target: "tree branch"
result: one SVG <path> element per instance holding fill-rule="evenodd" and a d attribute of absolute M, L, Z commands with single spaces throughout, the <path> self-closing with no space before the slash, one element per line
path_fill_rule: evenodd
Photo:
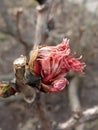
<path fill-rule="evenodd" d="M 15 25 L 14 27 L 14 22 L 10 16 L 6 9 L 7 9 L 7 7 L 4 1 L 1 0 L 0 3 L 0 12 L 6 24 L 8 32 L 11 32 L 11 34 L 15 35 L 16 29 Z"/>
<path fill-rule="evenodd" d="M 34 87 L 35 87 L 37 88 L 40 84 L 40 77 L 35 75 L 31 74 L 29 68 L 27 64 L 27 60 L 25 56 L 21 56 L 15 60 L 13 64 L 14 66 L 15 79 L 13 81 L 7 82 L 0 82 L 0 96 L 4 97 L 8 97 L 15 94 L 17 91 L 18 93 L 21 92 L 24 96 L 25 100 L 30 103 L 33 102 L 33 101 L 35 97 L 35 91 Z"/>
<path fill-rule="evenodd" d="M 16 32 L 18 40 L 22 43 L 20 44 L 23 44 L 24 45 L 26 50 L 27 50 L 28 46 L 27 42 L 22 39 L 24 38 L 22 38 L 19 25 L 20 25 L 20 17 L 23 11 L 23 9 L 22 8 L 18 8 L 15 12 L 16 20 Z"/>
<path fill-rule="evenodd" d="M 75 127 L 75 126 L 80 124 L 83 123 L 90 121 L 92 121 L 98 118 L 98 106 L 97 106 L 90 108 L 82 112 L 80 113 L 82 114 L 75 113 L 69 120 L 64 123 L 60 124 L 59 125 L 60 129 L 62 127 L 66 130 L 69 128 Z"/>
<path fill-rule="evenodd" d="M 77 76 L 73 77 L 68 88 L 69 92 L 68 90 L 69 94 L 68 92 L 69 96 L 69 101 L 72 112 L 80 114 L 81 112 L 81 108 L 82 110 L 80 102 L 78 95 L 79 83 L 80 80 L 78 76 L 76 77 Z M 80 125 L 74 129 L 78 130 L 83 130 L 84 128 L 84 124 L 82 124 Z"/>
<path fill-rule="evenodd" d="M 69 94 L 69 99 L 70 105 L 72 112 L 81 112 L 81 107 L 78 95 L 78 88 L 79 82 L 79 78 L 75 76 L 75 78 L 74 76 L 70 82 L 70 84 L 68 88 L 69 92 L 68 90 Z"/>
<path fill-rule="evenodd" d="M 52 2 L 52 0 L 37 0 L 39 4 L 36 9 L 37 9 L 37 14 L 38 12 L 37 17 L 37 21 L 35 35 L 33 50 L 34 50 L 39 46 L 37 45 L 41 44 L 45 43 L 47 38 L 48 38 L 48 34 L 49 32 L 47 24 L 48 24 L 49 15 L 50 9 Z M 39 97 L 36 101 L 37 112 L 41 123 L 42 127 L 43 130 L 49 130 L 51 129 L 50 124 L 50 122 L 48 118 L 46 112 L 45 114 L 45 109 L 42 108 L 45 108 L 45 104 L 44 106 L 43 101 L 41 101 L 41 96 L 39 92 Z"/>
<path fill-rule="evenodd" d="M 48 26 L 47 26 L 49 18 L 48 19 L 49 15 L 50 9 L 52 2 L 52 0 L 48 0 L 44 1 L 44 3 L 37 6 L 37 8 L 36 8 L 38 12 L 37 17 L 36 31 L 35 35 L 34 48 L 33 46 L 34 50 L 38 45 L 39 44 L 45 43 L 46 40 L 48 36 L 49 30 L 48 31 Z"/>
<path fill-rule="evenodd" d="M 4 1 L 0 1 L 0 13 L 2 17 L 3 18 L 6 25 L 6 27 L 0 27 L 0 31 L 9 35 L 13 36 L 13 37 L 17 39 L 15 40 L 17 40 L 24 46 L 27 53 L 29 52 L 27 51 L 29 47 L 27 42 L 25 41 L 24 40 L 21 35 L 19 27 L 19 23 L 20 15 L 22 12 L 22 8 L 18 8 L 15 13 L 16 17 L 16 23 L 15 23 L 10 15 L 7 10 L 7 7 Z"/>

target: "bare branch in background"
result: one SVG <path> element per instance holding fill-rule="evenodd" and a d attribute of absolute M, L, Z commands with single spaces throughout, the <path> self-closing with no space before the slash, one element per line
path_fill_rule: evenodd
<path fill-rule="evenodd" d="M 72 80 L 70 82 L 70 84 L 68 88 L 69 92 L 68 90 L 69 94 L 69 99 L 70 105 L 72 112 L 76 113 L 80 113 L 81 111 L 81 107 L 78 95 L 78 91 L 79 87 L 78 89 L 79 83 L 79 78 L 77 77 L 76 77 L 72 78 Z"/>
<path fill-rule="evenodd" d="M 80 40 L 81 49 L 84 50 L 82 49 L 86 48 L 89 43 L 87 40 L 88 40 L 87 37 L 88 33 L 89 35 L 93 32 L 89 30 L 91 30 L 90 27 L 92 26 L 92 22 L 95 18 L 96 17 L 96 13 L 93 13 L 92 14 L 87 20 L 85 26 L 85 30 Z M 95 12 L 97 12 L 98 8 L 98 4 L 95 10 Z"/>
<path fill-rule="evenodd" d="M 41 99 L 41 94 L 39 93 L 37 93 L 36 107 L 36 110 L 38 114 L 38 116 L 40 120 L 42 130 L 51 130 L 51 126 L 49 118 L 48 119 L 46 108 L 44 103 Z"/>
<path fill-rule="evenodd" d="M 81 113 L 82 109 L 78 93 L 79 91 L 79 86 L 80 80 L 78 76 L 74 76 L 76 77 L 73 77 L 68 88 L 69 102 L 72 112 L 79 114 Z M 78 20 L 79 21 L 77 25 L 78 33 L 79 36 L 78 36 L 80 40 L 83 34 L 83 30 L 81 28 L 81 24 L 82 24 L 84 23 L 80 21 L 83 21 L 84 15 L 84 11 L 85 5 L 87 2 L 87 0 L 83 0 L 82 3 L 82 8 L 80 8 L 80 14 Z M 81 124 L 75 127 L 74 129 L 77 130 L 84 130 L 85 124 L 83 124 L 85 123 Z"/>
<path fill-rule="evenodd" d="M 94 121 L 92 120 L 98 119 L 98 106 L 97 106 L 90 108 L 84 111 L 79 114 L 77 113 L 75 114 L 67 121 L 65 123 L 59 124 L 60 129 L 61 127 L 66 130 L 69 128 L 72 128 L 80 124 L 85 123 L 89 121 Z"/>
<path fill-rule="evenodd" d="M 8 32 L 12 35 L 16 35 L 16 34 L 15 31 L 16 33 L 16 28 L 14 24 L 14 22 L 9 14 L 6 9 L 7 9 L 7 7 L 4 1 L 1 0 L 0 3 L 0 13 L 4 20 L 6 24 L 7 29 L 8 31 L 6 32 Z"/>
<path fill-rule="evenodd" d="M 16 22 L 12 19 L 11 15 L 8 13 L 7 8 L 7 7 L 4 1 L 0 1 L 0 13 L 2 17 L 3 18 L 6 25 L 6 27 L 0 27 L 0 31 L 7 34 L 12 36 L 17 40 L 25 47 L 25 51 L 27 51 L 26 53 L 27 55 L 28 51 L 26 50 L 28 50 L 29 46 L 27 42 L 25 41 L 24 40 L 21 35 L 20 28 L 19 27 L 19 23 L 20 15 L 22 12 L 23 11 L 22 8 L 17 8 L 16 13 L 15 11 L 16 18 Z"/>
<path fill-rule="evenodd" d="M 4 74 L 0 75 L 0 81 L 4 80 L 5 81 L 11 80 L 13 78 L 14 74 L 12 73 L 7 73 L 9 74 L 4 75 L 6 74 L 2 75 Z"/>
<path fill-rule="evenodd" d="M 69 102 L 72 112 L 75 113 L 80 114 L 82 110 L 79 97 L 78 93 L 79 85 L 79 81 L 80 81 L 79 77 L 75 76 L 77 77 L 73 77 L 68 88 L 69 92 L 68 90 L 69 98 Z M 78 130 L 83 130 L 84 128 L 84 124 L 82 124 L 80 125 L 74 129 Z"/>
<path fill-rule="evenodd" d="M 32 48 L 36 48 L 38 45 L 39 44 L 45 43 L 47 38 L 48 38 L 48 34 L 49 32 L 47 24 L 48 24 L 49 16 L 50 9 L 52 2 L 52 0 L 47 0 L 42 4 L 38 5 L 37 8 L 36 8 L 38 12 L 37 16 L 37 20 L 36 29 L 35 36 L 34 47 Z M 39 0 L 38 2 L 40 3 Z"/>
<path fill-rule="evenodd" d="M 28 55 L 27 47 L 28 48 L 29 47 L 27 42 L 23 40 L 20 30 L 20 25 L 19 27 L 20 23 L 20 18 L 23 11 L 23 9 L 22 8 L 18 8 L 15 13 L 16 19 L 16 27 L 17 37 L 18 39 L 25 48 L 25 52 L 27 52 L 26 55 Z"/>

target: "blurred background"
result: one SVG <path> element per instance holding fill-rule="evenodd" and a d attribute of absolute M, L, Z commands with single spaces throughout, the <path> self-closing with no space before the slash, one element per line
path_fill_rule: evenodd
<path fill-rule="evenodd" d="M 53 18 L 54 28 L 50 32 L 46 42 L 48 46 L 49 45 L 56 45 L 60 43 L 62 39 L 66 37 L 70 39 L 70 45 L 73 52 L 77 52 L 77 56 L 83 55 L 83 60 L 87 66 L 85 70 L 85 75 L 82 76 L 78 91 L 79 95 L 79 100 L 83 111 L 88 108 L 92 107 L 98 104 L 98 0 L 54 0 L 52 3 L 49 15 L 49 18 Z M 71 109 L 69 103 L 68 88 L 67 86 L 64 90 L 58 93 L 51 94 L 47 94 L 41 93 L 40 100 L 38 103 L 36 100 L 31 104 L 26 103 L 21 97 L 17 96 L 13 96 L 7 99 L 0 98 L 0 130 L 59 130 L 65 130 L 63 125 L 66 120 L 72 115 Z M 36 6 L 39 4 L 34 0 L 0 0 L 0 81 L 5 80 L 9 80 L 13 79 L 14 74 L 13 73 L 13 61 L 22 54 L 25 55 L 29 55 L 30 50 L 31 50 L 34 43 L 35 31 L 36 23 L 37 19 L 37 15 Z M 86 123 L 81 130 L 93 130 L 98 130 L 98 119 L 94 120 L 94 121 Z M 19 18 L 17 21 L 17 14 L 16 16 L 17 9 L 19 12 Z M 73 128 L 69 130 L 80 130 L 77 128 Z M 44 128 L 42 128 L 42 124 L 44 124 Z M 19 30 L 16 29 L 18 25 Z"/>

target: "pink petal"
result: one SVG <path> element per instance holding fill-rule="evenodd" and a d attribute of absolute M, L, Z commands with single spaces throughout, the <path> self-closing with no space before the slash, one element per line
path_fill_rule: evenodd
<path fill-rule="evenodd" d="M 56 46 L 49 46 L 43 47 L 38 50 L 38 55 L 35 61 L 34 60 L 34 65 L 33 67 L 36 74 L 41 76 L 42 82 L 45 84 L 41 86 L 43 86 L 49 91 L 55 92 L 53 91 L 59 91 L 63 89 L 68 82 L 64 77 L 70 70 L 81 72 L 83 72 L 84 66 L 85 68 L 85 63 L 81 63 L 80 61 L 82 57 L 76 58 L 75 59 L 75 54 L 70 54 L 71 52 L 71 50 L 69 46 L 69 40 L 65 39 L 63 39 L 62 43 Z M 46 88 L 45 86 L 46 84 Z"/>

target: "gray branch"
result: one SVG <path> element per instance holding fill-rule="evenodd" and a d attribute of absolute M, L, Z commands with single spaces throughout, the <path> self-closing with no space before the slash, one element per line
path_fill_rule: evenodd
<path fill-rule="evenodd" d="M 97 106 L 90 108 L 82 112 L 80 113 L 82 114 L 75 113 L 77 114 L 75 114 L 68 120 L 64 123 L 60 124 L 59 125 L 60 129 L 62 127 L 66 130 L 69 128 L 71 128 L 86 122 L 96 120 L 94 119 L 98 119 L 98 106 Z"/>

